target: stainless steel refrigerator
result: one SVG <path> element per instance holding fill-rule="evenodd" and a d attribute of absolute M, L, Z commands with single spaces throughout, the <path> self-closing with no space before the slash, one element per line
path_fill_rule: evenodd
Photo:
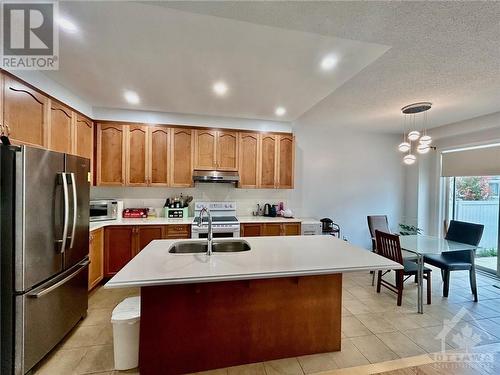
<path fill-rule="evenodd" d="M 1 374 L 25 374 L 51 350 L 86 314 L 87 308 L 89 216 L 89 160 L 71 155 L 23 146 L 17 147 L 0 145 L 0 161 L 1 227 L 0 240 L 1 246 L 0 267 L 1 289 L 0 300 Z"/>

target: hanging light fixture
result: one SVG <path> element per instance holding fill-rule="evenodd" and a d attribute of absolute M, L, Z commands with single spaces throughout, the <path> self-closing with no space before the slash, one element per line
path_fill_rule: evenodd
<path fill-rule="evenodd" d="M 403 158 L 403 162 L 408 165 L 410 165 L 414 164 L 416 160 L 416 156 L 414 155 L 409 153 Z"/>
<path fill-rule="evenodd" d="M 405 142 L 400 143 L 398 147 L 398 150 L 401 152 L 405 153 L 409 151 L 411 146 L 409 142 L 403 141 Z"/>
<path fill-rule="evenodd" d="M 406 165 L 413 165 L 416 161 L 416 155 L 412 154 L 412 143 L 418 141 L 418 145 L 414 146 L 418 154 L 425 154 L 430 152 L 432 139 L 427 133 L 427 111 L 432 107 L 432 103 L 428 102 L 421 102 L 408 105 L 402 108 L 401 111 L 403 115 L 403 125 L 407 122 L 409 123 L 408 129 L 413 129 L 408 132 L 406 138 L 405 136 L 406 126 L 403 130 L 404 141 L 398 146 L 398 150 L 402 152 L 408 152 L 408 154 L 404 156 L 403 161 Z M 417 130 L 416 122 L 418 114 L 423 114 L 421 131 Z"/>
<path fill-rule="evenodd" d="M 405 123 L 406 119 L 404 116 L 402 119 L 402 126 L 403 138 L 402 142 L 398 145 L 398 150 L 403 153 L 404 153 L 408 152 L 411 148 L 411 144 L 407 141 L 406 134 L 406 125 Z"/>
<path fill-rule="evenodd" d="M 430 150 L 430 146 L 431 145 L 427 144 L 420 143 L 417 147 L 417 152 L 420 154 L 425 154 L 429 152 Z"/>
<path fill-rule="evenodd" d="M 408 138 L 410 141 L 414 141 L 418 140 L 420 136 L 420 132 L 415 130 L 408 132 Z"/>

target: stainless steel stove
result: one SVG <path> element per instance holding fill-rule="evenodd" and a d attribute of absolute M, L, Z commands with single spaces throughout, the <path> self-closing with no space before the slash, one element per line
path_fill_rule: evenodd
<path fill-rule="evenodd" d="M 192 225 L 192 238 L 207 238 L 208 228 L 208 219 L 205 215 L 202 220 L 202 225 L 200 228 L 196 223 L 196 222 L 201 210 L 205 207 L 209 208 L 212 218 L 212 224 L 213 236 L 214 238 L 227 237 L 240 237 L 240 224 L 236 216 L 236 202 L 195 202 L 195 221 Z"/>

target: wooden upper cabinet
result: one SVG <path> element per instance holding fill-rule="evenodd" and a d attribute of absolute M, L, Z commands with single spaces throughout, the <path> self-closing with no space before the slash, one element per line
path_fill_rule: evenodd
<path fill-rule="evenodd" d="M 217 131 L 209 130 L 194 130 L 195 138 L 195 152 L 194 169 L 207 170 L 213 170 L 217 168 L 217 157 L 216 153 L 217 135 Z"/>
<path fill-rule="evenodd" d="M 280 135 L 278 145 L 278 188 L 288 189 L 292 189 L 294 186 L 294 151 L 295 147 L 294 138 L 292 135 Z"/>
<path fill-rule="evenodd" d="M 78 156 L 87 158 L 93 161 L 93 121 L 79 114 L 76 114 L 75 125 L 74 129 L 75 133 L 74 141 L 74 149 L 73 153 Z"/>
<path fill-rule="evenodd" d="M 239 135 L 239 175 L 240 179 L 238 185 L 241 188 L 258 188 L 259 186 L 259 134 L 257 133 L 247 133 L 241 132 Z"/>
<path fill-rule="evenodd" d="M 123 127 L 126 132 L 126 145 L 125 149 L 126 153 L 126 185 L 133 186 L 147 186 L 149 181 L 147 170 L 148 170 L 148 159 L 147 155 L 148 143 L 148 130 L 147 126 L 141 125 L 129 125 Z"/>
<path fill-rule="evenodd" d="M 55 151 L 66 153 L 72 153 L 72 140 L 74 136 L 73 119 L 74 114 L 72 110 L 66 106 L 49 99 L 50 107 L 50 113 L 49 122 L 50 126 L 49 141 L 49 149 Z"/>
<path fill-rule="evenodd" d="M 173 128 L 171 131 L 171 161 L 170 166 L 171 172 L 170 186 L 175 187 L 189 187 L 193 185 L 193 179 L 192 175 L 193 171 L 193 132 L 191 129 L 179 128 Z"/>
<path fill-rule="evenodd" d="M 170 129 L 163 126 L 148 126 L 149 136 L 149 147 L 148 154 L 149 166 L 148 170 L 149 180 L 149 185 L 154 186 L 168 186 L 169 182 L 169 174 L 170 166 L 169 168 L 170 159 L 169 155 L 170 151 Z"/>
<path fill-rule="evenodd" d="M 270 134 L 261 134 L 260 167 L 260 188 L 277 188 L 277 144 L 278 136 Z"/>
<path fill-rule="evenodd" d="M 237 132 L 223 131 L 217 131 L 216 158 L 216 170 L 234 171 L 238 171 L 238 136 Z"/>
<path fill-rule="evenodd" d="M 125 178 L 125 134 L 126 128 L 121 125 L 111 123 L 109 124 L 97 124 L 97 185 L 106 186 L 123 185 Z"/>
<path fill-rule="evenodd" d="M 25 144 L 35 146 L 44 147 L 48 147 L 48 131 L 47 126 L 49 110 L 49 101 L 47 97 L 8 76 L 4 75 L 3 98 L 4 107 L 3 110 L 4 115 L 3 124 L 6 131 L 9 135 L 12 143 L 17 144 Z"/>

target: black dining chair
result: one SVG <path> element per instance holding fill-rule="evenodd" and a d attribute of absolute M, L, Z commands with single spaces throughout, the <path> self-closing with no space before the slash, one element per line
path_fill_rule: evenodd
<path fill-rule="evenodd" d="M 475 256 L 475 250 L 461 250 L 457 251 L 447 251 L 440 254 L 432 254 L 424 256 L 424 262 L 434 266 L 440 268 L 444 284 L 443 287 L 443 297 L 448 297 L 449 291 L 450 275 L 451 271 L 468 270 L 472 294 L 474 295 L 474 301 L 477 302 L 478 298 L 474 258 Z M 453 220 L 451 220 L 445 239 L 470 245 L 477 246 L 481 240 L 484 228 L 484 225 Z"/>
<path fill-rule="evenodd" d="M 388 219 L 386 215 L 368 215 L 367 218 L 368 226 L 371 237 L 372 245 L 372 251 L 375 252 L 377 244 L 376 243 L 376 230 L 387 233 L 391 233 L 390 232 L 388 224 Z M 372 276 L 372 286 L 374 285 L 376 272 L 372 271 L 373 275 Z"/>
<path fill-rule="evenodd" d="M 393 234 L 382 232 L 376 229 L 377 254 L 403 265 L 403 269 L 399 270 L 395 270 L 396 275 L 395 279 L 396 283 L 394 284 L 384 279 L 383 276 L 392 271 L 378 271 L 377 286 L 377 293 L 380 293 L 381 287 L 382 285 L 397 294 L 397 305 L 401 307 L 402 301 L 402 296 L 404 287 L 404 283 L 409 277 L 418 275 L 418 266 L 415 262 L 406 260 L 403 259 L 399 236 Z M 423 277 L 427 284 L 427 304 L 431 304 L 431 293 L 432 289 L 431 284 L 431 268 L 424 267 Z"/>

